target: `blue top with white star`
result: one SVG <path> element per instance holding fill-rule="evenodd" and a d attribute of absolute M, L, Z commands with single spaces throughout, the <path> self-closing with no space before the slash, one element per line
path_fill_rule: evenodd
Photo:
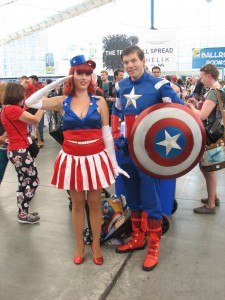
<path fill-rule="evenodd" d="M 152 105 L 164 102 L 172 102 L 176 103 L 183 104 L 182 100 L 180 99 L 171 87 L 169 82 L 164 79 L 155 77 L 145 72 L 137 81 L 132 81 L 131 78 L 126 78 L 120 81 L 119 80 L 117 91 L 117 98 L 114 104 L 112 114 L 117 115 L 121 118 L 121 112 L 123 116 L 125 115 L 138 115 L 145 109 Z"/>

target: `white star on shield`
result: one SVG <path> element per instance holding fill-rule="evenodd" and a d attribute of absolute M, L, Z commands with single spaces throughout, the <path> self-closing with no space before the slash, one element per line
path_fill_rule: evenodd
<path fill-rule="evenodd" d="M 168 155 L 170 151 L 174 148 L 176 149 L 180 149 L 181 151 L 181 147 L 177 144 L 177 139 L 179 138 L 180 134 L 178 134 L 172 137 L 165 129 L 165 140 L 162 141 L 155 144 L 157 144 L 163 146 L 167 147 L 166 148 L 166 155 Z"/>
<path fill-rule="evenodd" d="M 125 107 L 126 109 L 129 105 L 133 105 L 136 109 L 136 100 L 142 96 L 143 95 L 135 95 L 134 86 L 133 88 L 130 93 L 131 94 L 127 94 L 123 96 L 127 99 L 126 107 Z"/>

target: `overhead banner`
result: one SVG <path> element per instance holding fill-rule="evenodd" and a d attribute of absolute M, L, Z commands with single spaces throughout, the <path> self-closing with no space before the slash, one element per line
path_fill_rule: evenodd
<path fill-rule="evenodd" d="M 120 56 L 123 50 L 128 46 L 132 45 L 136 45 L 140 47 L 143 51 L 145 55 L 146 64 L 150 69 L 154 66 L 159 66 L 162 70 L 162 72 L 167 71 L 172 71 L 176 70 L 176 63 L 175 54 L 176 44 L 175 33 L 173 32 L 160 33 L 155 31 L 150 32 L 139 35 L 131 36 L 133 35 L 120 34 L 105 36 L 103 38 L 103 67 L 109 70 L 114 70 L 118 68 L 123 68 Z"/>
<path fill-rule="evenodd" d="M 151 68 L 154 66 L 159 66 L 162 72 L 166 72 L 175 71 L 176 69 L 176 32 L 164 32 L 150 31 L 152 32 L 140 36 L 140 46 L 143 50 L 145 54 L 146 62 L 147 66 Z"/>
<path fill-rule="evenodd" d="M 45 56 L 46 73 L 47 74 L 54 74 L 55 72 L 54 60 L 54 56 L 53 53 L 46 53 Z"/>
<path fill-rule="evenodd" d="M 206 64 L 213 64 L 215 65 L 219 68 L 225 68 L 225 47 L 220 47 L 218 48 L 193 48 L 192 51 L 192 68 L 200 68 Z"/>

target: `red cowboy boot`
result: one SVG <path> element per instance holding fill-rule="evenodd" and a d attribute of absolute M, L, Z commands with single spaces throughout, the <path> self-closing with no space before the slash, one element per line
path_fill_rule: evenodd
<path fill-rule="evenodd" d="M 153 270 L 156 266 L 158 262 L 159 258 L 159 249 L 160 241 L 162 233 L 162 220 L 152 220 L 148 219 L 148 239 L 149 237 L 148 244 L 148 248 L 147 252 L 143 265 L 143 270 L 148 271 L 149 271 Z"/>
<path fill-rule="evenodd" d="M 141 250 L 145 248 L 146 241 L 145 238 L 147 227 L 147 214 L 144 212 L 131 212 L 132 232 L 132 238 L 127 243 L 116 248 L 116 252 L 118 253 L 122 253 L 131 252 L 135 250 Z"/>

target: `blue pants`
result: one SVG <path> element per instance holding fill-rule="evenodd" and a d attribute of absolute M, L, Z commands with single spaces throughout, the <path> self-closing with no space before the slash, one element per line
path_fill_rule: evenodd
<path fill-rule="evenodd" d="M 44 129 L 43 131 L 44 127 L 44 113 L 38 125 L 38 129 L 40 136 L 41 140 L 44 141 Z"/>
<path fill-rule="evenodd" d="M 125 170 L 130 176 L 130 179 L 124 176 L 123 177 L 124 186 L 126 195 L 126 200 L 129 207 L 132 211 L 144 211 L 148 214 L 148 218 L 152 220 L 158 220 L 162 219 L 161 207 L 160 194 L 160 180 L 151 176 L 147 175 L 138 168 L 134 163 L 129 155 L 127 155 L 122 157 L 121 168 Z"/>
<path fill-rule="evenodd" d="M 8 149 L 0 149 L 0 183 L 2 182 L 6 168 L 8 163 L 7 150 Z"/>

